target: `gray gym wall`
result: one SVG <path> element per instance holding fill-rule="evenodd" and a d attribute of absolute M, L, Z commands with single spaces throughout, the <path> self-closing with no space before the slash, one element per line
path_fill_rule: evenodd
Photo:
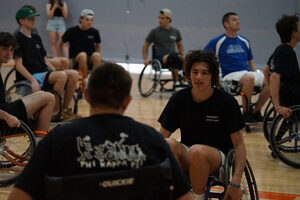
<path fill-rule="evenodd" d="M 69 8 L 69 16 L 66 21 L 68 27 L 78 24 L 79 15 L 81 10 L 87 8 L 94 10 L 95 14 L 94 27 L 100 30 L 102 40 L 101 47 L 102 55 L 104 60 L 120 62 L 125 62 L 142 63 L 142 57 L 141 50 L 145 37 L 152 28 L 158 25 L 158 11 L 162 8 L 170 8 L 173 12 L 173 21 L 171 25 L 180 29 L 183 39 L 185 50 L 204 48 L 210 39 L 225 32 L 221 23 L 221 19 L 224 13 L 231 11 L 238 13 L 240 18 L 241 28 L 240 33 L 248 38 L 251 44 L 254 56 L 254 62 L 260 69 L 264 66 L 269 56 L 280 41 L 275 29 L 275 24 L 278 18 L 283 14 L 290 15 L 300 11 L 300 0 L 88 0 L 84 1 L 80 0 L 65 0 Z M 49 38 L 45 29 L 47 20 L 45 8 L 47 0 L 0 0 L 1 4 L 0 13 L 0 31 L 7 31 L 12 33 L 17 26 L 15 19 L 15 13 L 22 5 L 29 4 L 37 8 L 40 15 L 36 21 L 36 27 L 39 31 L 46 49 L 51 55 Z M 296 52 L 300 52 L 299 44 Z"/>

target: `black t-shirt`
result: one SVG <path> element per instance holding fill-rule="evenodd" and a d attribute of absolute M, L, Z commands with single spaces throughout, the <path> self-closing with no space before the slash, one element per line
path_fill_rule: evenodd
<path fill-rule="evenodd" d="M 203 102 L 198 103 L 193 100 L 191 90 L 191 86 L 174 94 L 170 99 L 158 120 L 164 128 L 171 132 L 173 132 L 179 128 L 181 132 L 181 142 L 187 146 L 191 146 L 195 144 L 205 144 L 219 149 L 226 154 L 233 146 L 231 141 L 230 134 L 242 129 L 244 126 L 243 118 L 238 104 L 234 97 L 229 94 L 218 89 L 215 89 L 211 97 Z"/>
<path fill-rule="evenodd" d="M 62 38 L 63 42 L 69 42 L 69 54 L 70 58 L 75 58 L 79 52 L 86 52 L 89 56 L 93 53 L 95 52 L 95 48 L 94 43 L 101 43 L 101 39 L 100 34 L 98 30 L 94 28 L 91 28 L 85 31 L 81 30 L 78 25 L 70 28 L 63 34 Z"/>
<path fill-rule="evenodd" d="M 175 190 L 174 200 L 190 190 L 190 186 L 185 176 L 178 165 L 171 152 L 168 145 L 160 134 L 152 128 L 135 121 L 133 119 L 119 115 L 107 114 L 102 114 L 76 120 L 69 124 L 53 129 L 44 139 L 39 142 L 38 147 L 27 166 L 22 173 L 16 184 L 17 187 L 22 189 L 31 195 L 36 199 L 42 199 L 43 187 L 43 179 L 44 175 L 57 176 L 64 176 L 85 173 L 112 171 L 124 169 L 139 168 L 149 165 L 161 162 L 166 158 L 170 158 L 172 169 L 174 174 Z"/>
<path fill-rule="evenodd" d="M 289 106 L 293 105 L 300 104 L 300 72 L 298 63 L 296 53 L 293 48 L 285 44 L 280 44 L 275 50 L 271 56 L 268 61 L 268 65 L 270 66 L 270 71 L 275 72 L 281 75 L 280 82 L 280 102 L 282 105 Z"/>
<path fill-rule="evenodd" d="M 22 57 L 24 67 L 32 74 L 42 72 L 48 71 L 48 69 L 44 59 L 46 55 L 46 51 L 43 46 L 40 36 L 32 33 L 30 38 L 29 38 L 19 31 L 16 36 L 17 41 L 19 46 L 14 52 L 14 56 L 17 56 Z M 24 80 L 24 77 L 18 73 L 17 72 L 16 78 L 19 82 L 19 80 Z"/>

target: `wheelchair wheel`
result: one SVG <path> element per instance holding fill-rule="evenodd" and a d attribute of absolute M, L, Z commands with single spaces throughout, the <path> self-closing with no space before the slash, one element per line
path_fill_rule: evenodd
<path fill-rule="evenodd" d="M 258 191 L 254 175 L 249 162 L 246 159 L 246 162 L 244 172 L 242 176 L 241 187 L 241 188 L 243 195 L 242 199 L 245 200 L 258 200 L 259 198 Z M 234 173 L 234 159 L 233 150 L 232 150 L 227 154 L 225 162 L 225 188 L 227 188 Z"/>
<path fill-rule="evenodd" d="M 13 67 L 13 68 L 9 70 L 4 80 L 3 86 L 4 84 L 4 89 L 6 90 L 8 86 L 7 87 L 8 82 L 11 82 L 9 80 L 14 72 L 16 71 L 15 67 Z M 12 79 L 11 81 L 13 82 Z"/>
<path fill-rule="evenodd" d="M 7 186 L 13 184 L 17 179 L 29 160 L 36 147 L 36 143 L 34 135 L 30 129 L 26 124 L 21 121 L 20 120 L 21 124 L 19 128 L 12 128 L 8 127 L 4 121 L 1 121 L 0 132 L 0 186 Z"/>
<path fill-rule="evenodd" d="M 300 127 L 300 105 L 296 106 L 289 107 L 294 111 L 289 118 L 285 119 L 280 115 L 277 116 L 273 122 L 270 134 L 269 139 L 271 146 L 272 151 L 275 155 L 277 157 L 283 162 L 288 165 L 296 168 L 300 168 L 300 135 L 299 131 Z"/>
<path fill-rule="evenodd" d="M 268 141 L 269 141 L 269 137 L 271 129 L 271 126 L 273 121 L 277 115 L 277 114 L 274 107 L 271 107 L 266 113 L 264 116 L 263 121 L 263 129 L 264 135 L 267 140 Z"/>
<path fill-rule="evenodd" d="M 155 59 L 154 59 L 151 63 L 145 66 L 139 76 L 138 82 L 138 86 L 140 94 L 144 97 L 148 97 L 149 96 L 154 92 L 156 88 L 159 83 L 161 74 L 161 65 L 159 61 Z"/>
<path fill-rule="evenodd" d="M 19 82 L 18 82 L 9 87 L 6 91 L 6 95 L 5 95 L 7 103 L 8 102 L 13 102 L 18 99 L 19 99 L 32 93 L 32 91 L 31 84 L 25 81 L 21 81 Z"/>

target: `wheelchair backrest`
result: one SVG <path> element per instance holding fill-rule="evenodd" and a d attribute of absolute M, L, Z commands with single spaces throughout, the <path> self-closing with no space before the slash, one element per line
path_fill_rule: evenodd
<path fill-rule="evenodd" d="M 97 173 L 85 174 L 61 177 L 55 177 L 45 176 L 45 199 L 52 200 L 69 199 L 76 200 L 83 199 L 87 200 L 92 199 L 119 199 L 123 200 L 140 199 L 172 199 L 173 183 L 172 172 L 169 159 L 167 159 L 160 163 L 138 169 L 133 169 L 101 173 Z"/>

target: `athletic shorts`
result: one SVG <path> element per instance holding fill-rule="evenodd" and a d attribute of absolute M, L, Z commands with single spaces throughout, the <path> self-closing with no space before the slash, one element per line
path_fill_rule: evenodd
<path fill-rule="evenodd" d="M 64 33 L 66 31 L 66 27 L 65 22 L 63 17 L 59 17 L 55 16 L 53 18 L 48 20 L 46 28 L 47 31 L 50 31 L 60 33 Z"/>
<path fill-rule="evenodd" d="M 22 100 L 20 99 L 17 100 L 11 103 L 8 103 L 4 104 L 2 110 L 3 110 L 8 113 L 16 117 L 21 120 L 27 124 L 28 124 L 28 121 L 26 108 Z"/>
<path fill-rule="evenodd" d="M 221 164 L 219 170 L 209 175 L 212 176 L 216 181 L 220 182 L 224 182 L 225 180 L 225 154 L 220 150 L 216 148 L 215 149 L 220 153 L 221 159 Z M 188 151 L 189 151 L 190 147 L 185 145 L 181 143 L 186 149 Z"/>
<path fill-rule="evenodd" d="M 38 82 L 41 88 L 46 91 L 53 90 L 53 85 L 49 84 L 48 79 L 51 72 L 50 71 L 48 72 L 42 72 L 33 74 L 33 76 Z"/>
<path fill-rule="evenodd" d="M 163 57 L 168 54 L 158 54 L 160 55 L 156 55 L 155 58 L 155 59 L 159 60 L 162 66 L 162 68 L 168 68 L 165 63 L 164 65 L 163 62 Z M 182 68 L 182 63 L 178 64 L 178 67 L 174 67 L 175 70 L 177 68 L 180 69 Z M 175 53 L 175 54 L 172 55 L 178 55 L 179 58 L 179 53 Z M 169 55 L 171 55 L 170 53 Z M 180 68 L 179 66 L 180 64 Z"/>
<path fill-rule="evenodd" d="M 233 72 L 229 74 L 228 74 L 224 77 L 223 78 L 224 81 L 228 81 L 233 80 L 239 81 L 245 74 L 252 74 L 254 76 L 255 80 L 255 81 L 254 85 L 260 87 L 264 86 L 263 85 L 264 76 L 263 72 L 259 71 L 261 70 L 254 71 L 256 72 L 250 71 L 242 70 L 244 71 Z"/>

